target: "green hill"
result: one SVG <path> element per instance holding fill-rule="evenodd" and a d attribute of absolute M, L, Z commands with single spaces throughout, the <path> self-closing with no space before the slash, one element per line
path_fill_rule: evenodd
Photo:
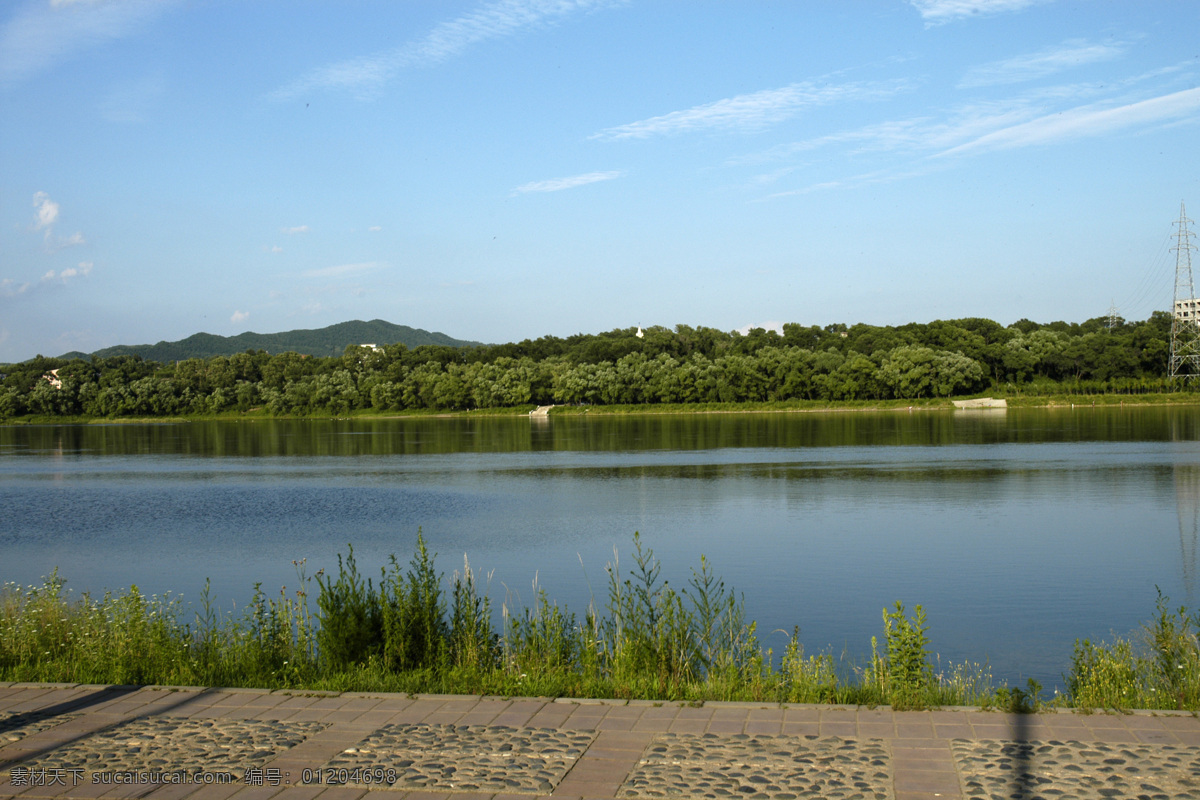
<path fill-rule="evenodd" d="M 74 352 L 63 354 L 63 358 L 88 358 L 92 355 L 103 358 L 119 355 L 139 355 L 144 359 L 165 363 L 192 358 L 209 358 L 220 355 L 226 356 L 249 350 L 264 350 L 272 354 L 290 351 L 315 356 L 340 356 L 349 344 L 375 344 L 381 346 L 400 342 L 411 348 L 422 345 L 477 346 L 478 342 L 458 340 L 439 332 L 430 332 L 376 319 L 368 322 L 355 320 L 317 329 L 304 329 L 268 334 L 249 332 L 230 337 L 201 333 L 173 342 L 162 341 L 152 345 L 119 345 L 99 350 L 92 354 Z"/>

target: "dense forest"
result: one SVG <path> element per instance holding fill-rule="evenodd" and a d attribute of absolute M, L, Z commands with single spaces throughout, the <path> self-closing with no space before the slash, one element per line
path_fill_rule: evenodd
<path fill-rule="evenodd" d="M 322 357 L 252 350 L 234 355 L 160 363 L 132 355 L 70 359 L 41 357 L 0 368 L 0 418 L 30 416 L 143 417 L 216 414 L 257 411 L 278 415 L 346 414 L 353 411 L 466 410 L 541 404 L 603 404 L 718 403 L 801 400 L 822 401 L 946 397 L 984 392 L 1157 392 L 1171 389 L 1166 374 L 1171 316 L 1157 311 L 1142 323 L 1098 318 L 1082 323 L 1020 321 L 1006 327 L 986 319 L 973 318 L 882 327 L 868 325 L 784 326 L 782 334 L 757 328 L 744 335 L 703 327 L 633 329 L 467 347 L 392 344 L 372 349 L 351 344 L 340 356 Z"/>
<path fill-rule="evenodd" d="M 455 339 L 443 333 L 427 331 L 376 319 L 368 322 L 354 320 L 318 329 L 301 329 L 269 334 L 247 332 L 231 337 L 200 333 L 172 342 L 161 341 L 153 345 L 119 345 L 99 350 L 92 354 L 73 352 L 61 356 L 67 359 L 96 357 L 105 358 L 121 355 L 136 355 L 147 360 L 170 362 L 194 358 L 210 358 L 222 355 L 228 356 L 248 350 L 264 350 L 270 352 L 293 352 L 316 356 L 340 356 L 349 343 L 402 343 L 411 348 L 423 345 L 474 346 L 481 343 Z"/>

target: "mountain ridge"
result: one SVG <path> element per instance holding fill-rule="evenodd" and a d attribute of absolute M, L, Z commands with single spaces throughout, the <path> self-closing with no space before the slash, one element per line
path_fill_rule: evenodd
<path fill-rule="evenodd" d="M 231 355 L 249 350 L 264 350 L 271 353 L 292 352 L 314 356 L 341 356 L 348 345 L 369 343 L 379 345 L 401 343 L 410 348 L 425 345 L 460 347 L 479 346 L 480 342 L 459 340 L 440 332 L 433 332 L 375 319 L 370 321 L 352 320 L 316 329 L 298 329 L 274 333 L 258 333 L 249 331 L 230 337 L 201 332 L 173 342 L 161 341 L 155 344 L 117 345 L 87 353 L 73 351 L 65 354 L 60 358 L 105 358 L 121 355 L 138 355 L 147 360 L 165 363 L 193 358 L 208 358 Z"/>

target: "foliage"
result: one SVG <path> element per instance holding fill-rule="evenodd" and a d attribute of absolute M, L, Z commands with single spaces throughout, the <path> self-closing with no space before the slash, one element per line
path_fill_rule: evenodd
<path fill-rule="evenodd" d="M 893 611 L 883 610 L 884 633 L 886 645 L 886 657 L 878 655 L 878 641 L 872 636 L 872 655 L 865 682 L 877 692 L 881 701 L 891 703 L 896 709 L 916 709 L 925 708 L 936 703 L 935 694 L 936 683 L 929 657 L 926 619 L 924 610 L 921 605 L 915 606 L 911 620 L 907 615 L 901 602 L 897 601 Z"/>
<path fill-rule="evenodd" d="M 1110 643 L 1095 644 L 1087 640 L 1076 642 L 1070 671 L 1066 677 L 1069 701 L 1084 709 L 1119 709 L 1141 708 L 1198 710 L 1200 702 L 1200 610 L 1189 614 L 1186 608 L 1170 609 L 1168 600 L 1160 591 L 1156 603 L 1156 617 L 1133 637 L 1117 637 Z"/>
<path fill-rule="evenodd" d="M 311 580 L 297 562 L 298 590 L 269 597 L 256 586 L 251 603 L 238 614 L 214 610 L 206 589 L 192 621 L 178 598 L 145 596 L 138 590 L 72 599 L 63 579 L 53 572 L 40 586 L 5 585 L 0 595 L 0 680 L 130 684 L 214 685 L 412 692 L 775 702 L 889 703 L 898 709 L 970 704 L 1018 713 L 1042 709 L 1041 686 L 993 688 L 987 668 L 965 662 L 943 670 L 930 662 L 926 618 L 920 605 L 909 615 L 901 603 L 884 610 L 884 653 L 872 638 L 872 657 L 862 670 L 841 668 L 830 653 L 805 654 L 795 627 L 780 655 L 758 645 L 755 623 L 744 620 L 741 596 L 726 588 L 703 557 L 683 592 L 670 587 L 653 552 L 635 535 L 633 568 L 622 574 L 615 558 L 608 568 L 608 595 L 603 610 L 590 606 L 581 618 L 553 602 L 536 586 L 533 606 L 502 605 L 500 632 L 493 631 L 490 600 L 468 563 L 448 580 L 437 572 L 421 533 L 406 569 L 392 557 L 377 583 L 361 576 L 352 550 L 339 563 L 336 577 L 317 572 L 318 614 L 308 611 Z M 1077 643 L 1065 694 L 1055 703 L 1089 709 L 1166 708 L 1200 711 L 1200 612 L 1174 611 L 1160 594 L 1155 617 L 1135 639 L 1119 638 L 1110 644 Z"/>
<path fill-rule="evenodd" d="M 1106 319 L 1044 325 L 1023 320 L 1006 328 L 986 319 L 961 319 L 895 327 L 785 324 L 781 334 L 756 328 L 745 334 L 679 325 L 675 328 L 621 329 L 594 335 L 551 337 L 499 345 L 476 345 L 435 338 L 423 344 L 389 344 L 373 349 L 343 342 L 403 340 L 405 328 L 377 320 L 280 335 L 269 341 L 256 333 L 234 338 L 248 350 L 212 356 L 217 338 L 199 333 L 187 348 L 152 353 L 164 363 L 143 357 L 152 350 L 104 351 L 88 358 L 37 358 L 0 369 L 0 419 L 73 417 L 112 418 L 245 414 L 261 410 L 274 415 L 341 415 L 364 412 L 453 411 L 520 407 L 529 404 L 654 406 L 799 401 L 923 400 L 989 391 L 1015 399 L 1028 392 L 1148 394 L 1174 389 L 1164 372 L 1171 317 L 1158 311 L 1145 322 L 1108 325 Z"/>

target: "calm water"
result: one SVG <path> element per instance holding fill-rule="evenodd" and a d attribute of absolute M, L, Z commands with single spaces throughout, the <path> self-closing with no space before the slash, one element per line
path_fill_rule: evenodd
<path fill-rule="evenodd" d="M 581 612 L 592 593 L 603 603 L 607 565 L 619 551 L 621 572 L 628 570 L 634 530 L 662 559 L 665 577 L 681 587 L 704 553 L 724 579 L 740 591 L 765 643 L 781 649 L 785 631 L 799 624 L 804 647 L 860 658 L 881 630 L 881 609 L 897 600 L 926 606 L 933 646 L 944 661 L 988 660 L 998 678 L 1060 685 L 1075 639 L 1129 632 L 1151 616 L 1157 585 L 1175 602 L 1196 606 L 1196 557 L 1200 478 L 1200 411 L 1193 409 L 1086 409 L 1049 411 L 728 415 L 529 419 L 473 419 L 0 427 L 0 580 L 34 584 L 56 567 L 76 592 L 138 587 L 195 601 L 207 577 L 224 609 L 243 604 L 257 581 L 270 591 L 297 584 L 292 560 L 307 559 L 309 573 L 336 567 L 336 555 L 353 542 L 360 566 L 374 573 L 392 552 L 406 561 L 421 527 L 446 574 L 460 568 L 465 553 L 474 569 L 489 575 L 493 601 L 531 602 L 534 580 L 559 602 Z"/>

